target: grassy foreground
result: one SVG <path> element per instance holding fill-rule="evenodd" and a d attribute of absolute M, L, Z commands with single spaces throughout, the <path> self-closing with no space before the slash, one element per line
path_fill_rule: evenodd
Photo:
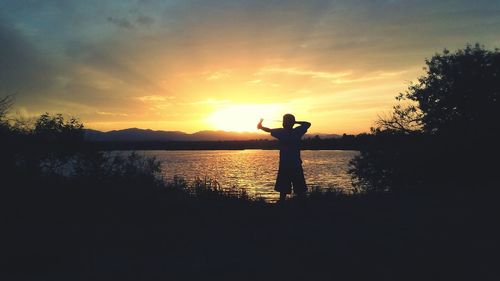
<path fill-rule="evenodd" d="M 348 196 L 331 193 L 327 194 L 313 193 L 305 201 L 290 200 L 282 204 L 270 204 L 216 191 L 206 186 L 187 186 L 182 180 L 167 185 L 148 177 L 122 178 L 116 176 L 112 181 L 103 177 L 97 180 L 39 178 L 35 181 L 25 178 L 9 185 L 11 192 L 2 197 L 3 239 L 0 279 L 5 280 L 320 280 L 449 280 L 456 279 L 479 280 L 498 280 L 499 270 L 496 257 L 500 249 L 498 222 L 499 204 L 489 191 L 482 193 L 459 192 L 438 194 L 420 191 L 414 192 Z M 199 191 L 186 193 L 186 188 Z"/>

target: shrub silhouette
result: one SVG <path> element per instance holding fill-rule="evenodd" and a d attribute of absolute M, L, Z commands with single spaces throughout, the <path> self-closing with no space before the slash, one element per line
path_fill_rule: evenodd
<path fill-rule="evenodd" d="M 48 113 L 44 113 L 36 120 L 35 125 L 33 130 L 33 134 L 41 141 L 48 142 L 58 142 L 62 144 L 65 144 L 78 142 L 82 142 L 84 137 L 83 124 L 79 120 L 75 118 L 71 118 L 66 121 L 62 114 L 51 115 Z"/>

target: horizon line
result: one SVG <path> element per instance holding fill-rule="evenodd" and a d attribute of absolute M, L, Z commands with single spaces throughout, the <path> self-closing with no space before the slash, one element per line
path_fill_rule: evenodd
<path fill-rule="evenodd" d="M 134 129 L 147 131 L 162 132 L 177 132 L 186 134 L 190 134 L 190 135 L 202 132 L 222 132 L 226 133 L 245 134 L 257 134 L 266 135 L 269 134 L 258 130 L 254 131 L 232 131 L 212 129 L 202 130 L 191 132 L 182 131 L 176 130 L 154 129 L 148 128 L 130 127 L 126 128 L 109 130 L 101 130 L 89 127 L 84 127 L 84 130 L 89 130 L 98 131 L 104 133 Z M 309 132 L 305 134 L 312 135 L 340 135 L 340 136 L 344 134 L 349 135 L 356 135 L 365 133 L 369 132 L 349 133 L 337 133 L 329 132 L 331 133 L 319 132 Z"/>

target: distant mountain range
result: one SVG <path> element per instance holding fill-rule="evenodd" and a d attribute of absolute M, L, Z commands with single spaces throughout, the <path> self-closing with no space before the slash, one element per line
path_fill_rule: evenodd
<path fill-rule="evenodd" d="M 223 141 L 246 140 L 269 139 L 273 138 L 268 134 L 263 134 L 247 132 L 240 133 L 238 132 L 216 131 L 201 131 L 191 134 L 179 131 L 167 131 L 133 128 L 129 128 L 127 129 L 104 132 L 90 129 L 85 129 L 85 139 L 89 141 L 114 141 L 129 142 L 152 141 Z M 306 134 L 306 137 L 314 137 L 318 135 L 322 138 L 337 138 L 341 135 L 333 134 Z"/>

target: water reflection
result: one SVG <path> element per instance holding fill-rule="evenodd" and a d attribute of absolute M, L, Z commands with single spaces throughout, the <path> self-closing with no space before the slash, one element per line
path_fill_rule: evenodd
<path fill-rule="evenodd" d="M 166 179 L 172 179 L 176 175 L 184 177 L 188 182 L 196 177 L 205 177 L 217 180 L 224 187 L 235 186 L 246 189 L 250 196 L 260 196 L 272 201 L 278 198 L 279 194 L 273 190 L 277 172 L 279 159 L 279 150 L 238 150 L 234 151 L 220 150 L 204 151 L 140 151 L 139 153 L 149 156 L 156 156 L 162 163 L 162 170 Z M 313 151 L 302 151 L 303 167 L 308 187 L 318 186 L 323 188 L 332 187 L 348 190 L 352 189 L 351 179 L 347 172 L 349 159 L 350 160 L 359 153 L 355 151 L 320 150 Z"/>

